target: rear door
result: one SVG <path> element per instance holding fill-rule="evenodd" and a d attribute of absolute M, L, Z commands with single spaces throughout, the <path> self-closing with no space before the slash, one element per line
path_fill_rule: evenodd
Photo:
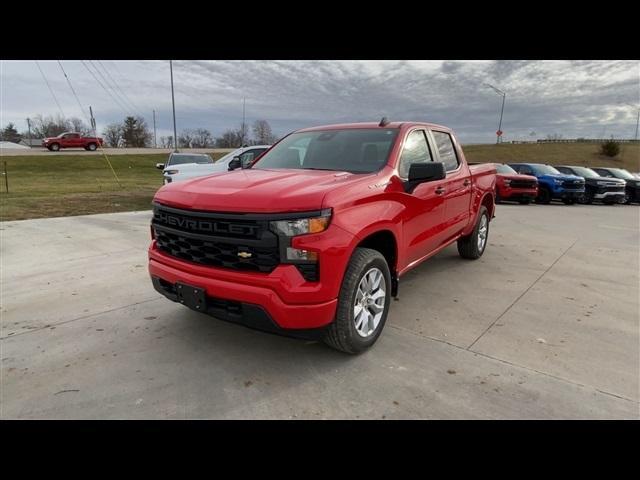
<path fill-rule="evenodd" d="M 405 193 L 401 195 L 406 206 L 403 221 L 403 234 L 406 256 L 406 264 L 409 266 L 434 251 L 443 241 L 443 221 L 444 217 L 443 184 L 445 180 L 436 181 L 419 184 L 412 193 Z M 414 129 L 408 133 L 405 139 L 398 166 L 398 175 L 405 182 L 408 178 L 409 168 L 412 163 L 434 162 L 433 146 L 429 144 L 426 129 Z"/>
<path fill-rule="evenodd" d="M 462 160 L 454 138 L 450 133 L 436 130 L 431 130 L 430 132 L 436 152 L 437 161 L 444 163 L 447 175 L 443 186 L 444 190 L 443 195 L 445 205 L 443 222 L 445 234 L 443 239 L 443 243 L 457 235 L 467 226 L 471 215 L 470 209 L 472 188 L 472 180 L 468 166 Z"/>

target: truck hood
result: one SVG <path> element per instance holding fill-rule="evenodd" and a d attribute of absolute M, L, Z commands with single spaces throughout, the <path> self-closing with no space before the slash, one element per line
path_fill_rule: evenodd
<path fill-rule="evenodd" d="M 502 174 L 498 173 L 497 176 L 503 179 L 515 180 L 519 180 L 536 181 L 537 183 L 537 178 L 534 176 L 522 174 Z"/>
<path fill-rule="evenodd" d="M 324 195 L 333 189 L 356 182 L 371 175 L 353 174 L 346 172 L 305 170 L 301 169 L 239 169 L 229 172 L 222 172 L 207 176 L 165 185 L 157 191 L 154 201 L 170 206 L 196 210 L 226 212 L 267 213 L 305 211 L 322 209 Z"/>
<path fill-rule="evenodd" d="M 579 181 L 584 182 L 584 178 L 575 175 L 565 174 L 545 174 L 539 176 L 538 179 L 545 179 L 552 180 L 556 179 L 564 181 L 574 181 L 578 180 Z"/>

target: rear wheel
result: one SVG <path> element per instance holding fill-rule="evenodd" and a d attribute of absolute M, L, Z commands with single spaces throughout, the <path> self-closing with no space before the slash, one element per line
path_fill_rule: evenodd
<path fill-rule="evenodd" d="M 97 149 L 97 145 L 94 143 L 90 143 L 87 148 L 91 151 L 95 151 Z"/>
<path fill-rule="evenodd" d="M 482 206 L 479 213 L 476 225 L 472 233 L 465 237 L 461 237 L 457 242 L 458 251 L 461 257 L 468 259 L 476 259 L 482 256 L 487 244 L 489 229 L 489 216 L 486 207 Z"/>
<path fill-rule="evenodd" d="M 536 203 L 545 204 L 549 204 L 551 201 L 551 193 L 548 189 L 544 187 L 540 187 L 539 190 L 538 195 L 536 198 Z"/>
<path fill-rule="evenodd" d="M 331 347 L 346 353 L 353 354 L 361 353 L 373 345 L 380 335 L 385 324 L 389 308 L 392 284 L 389 267 L 383 255 L 376 250 L 364 248 L 357 248 L 350 261 L 341 286 L 335 320 L 326 328 L 324 342 Z"/>

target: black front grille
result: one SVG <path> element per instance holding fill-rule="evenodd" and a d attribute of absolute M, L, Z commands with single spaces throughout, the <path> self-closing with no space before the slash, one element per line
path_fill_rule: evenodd
<path fill-rule="evenodd" d="M 534 188 L 537 186 L 537 182 L 532 180 L 512 180 L 510 184 L 511 188 Z"/>
<path fill-rule="evenodd" d="M 204 265 L 240 270 L 270 273 L 280 262 L 278 236 L 268 229 L 266 220 L 245 219 L 238 215 L 183 211 L 155 205 L 153 223 L 157 247 L 162 251 L 174 257 Z"/>
<path fill-rule="evenodd" d="M 562 187 L 568 189 L 579 189 L 583 188 L 584 185 L 584 181 L 578 180 L 569 180 L 563 182 Z"/>

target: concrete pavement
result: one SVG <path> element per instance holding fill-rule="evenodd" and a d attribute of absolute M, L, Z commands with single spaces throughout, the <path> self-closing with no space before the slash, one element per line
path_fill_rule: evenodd
<path fill-rule="evenodd" d="M 399 300 L 393 302 L 384 333 L 373 349 L 357 357 L 346 356 L 320 344 L 265 334 L 203 316 L 164 299 L 152 289 L 146 268 L 150 212 L 137 212 L 0 223 L 2 266 L 0 417 L 5 418 L 171 418 L 421 418 L 431 419 L 474 418 L 640 418 L 639 211 L 637 206 L 499 205 L 484 257 L 474 262 L 460 260 L 453 245 L 402 278 Z"/>

